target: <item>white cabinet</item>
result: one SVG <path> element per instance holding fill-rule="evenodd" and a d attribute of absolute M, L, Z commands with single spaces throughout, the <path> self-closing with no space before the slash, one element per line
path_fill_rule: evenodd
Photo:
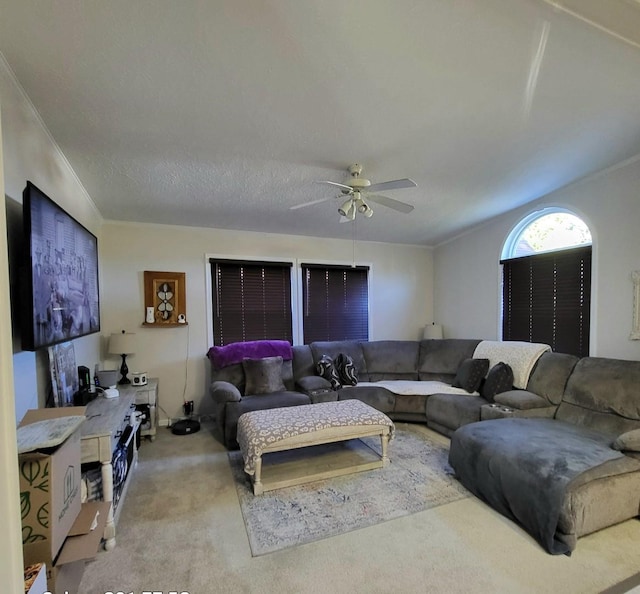
<path fill-rule="evenodd" d="M 120 391 L 120 397 L 107 399 L 99 395 L 86 406 L 86 420 L 81 426 L 81 460 L 83 464 L 101 463 L 102 491 L 102 499 L 112 503 L 107 519 L 104 535 L 106 541 L 105 548 L 110 551 L 115 545 L 115 526 L 120 508 L 132 475 L 131 471 L 137 462 L 137 451 L 135 435 L 139 424 L 132 424 L 131 416 L 135 408 L 134 394 L 125 389 Z M 122 477 L 115 476 L 120 472 L 124 473 Z"/>
<path fill-rule="evenodd" d="M 141 436 L 148 436 L 152 442 L 156 435 L 158 420 L 157 406 L 158 402 L 158 378 L 149 378 L 147 385 L 139 386 L 128 385 L 126 388 L 122 386 L 118 386 L 119 390 L 133 393 L 137 410 L 143 412 L 148 415 L 141 425 Z"/>

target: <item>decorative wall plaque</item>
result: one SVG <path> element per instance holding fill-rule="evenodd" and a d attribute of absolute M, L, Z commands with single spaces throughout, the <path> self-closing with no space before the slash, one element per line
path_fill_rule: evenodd
<path fill-rule="evenodd" d="M 166 272 L 144 271 L 145 305 L 145 326 L 169 326 L 186 325 L 185 273 L 177 272 Z M 152 311 L 148 308 L 152 308 L 153 318 L 149 315 Z"/>

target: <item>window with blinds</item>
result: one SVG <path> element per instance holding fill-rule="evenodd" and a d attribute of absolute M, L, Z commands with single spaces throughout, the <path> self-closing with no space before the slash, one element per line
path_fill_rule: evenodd
<path fill-rule="evenodd" d="M 351 340 L 368 340 L 368 267 L 355 267 L 307 264 L 302 264 L 303 333 L 304 345 L 316 341 Z"/>
<path fill-rule="evenodd" d="M 503 266 L 503 340 L 519 340 L 549 344 L 554 351 L 573 354 L 582 357 L 589 355 L 590 314 L 591 292 L 591 245 L 583 247 L 533 255 L 500 261 Z"/>
<path fill-rule="evenodd" d="M 212 279 L 213 327 L 214 345 L 221 346 L 234 342 L 268 339 L 278 339 L 293 342 L 292 329 L 291 286 L 291 262 L 264 262 L 210 259 Z"/>

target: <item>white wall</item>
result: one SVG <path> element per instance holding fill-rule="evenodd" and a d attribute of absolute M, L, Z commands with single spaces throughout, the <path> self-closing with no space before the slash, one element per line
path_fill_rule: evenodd
<path fill-rule="evenodd" d="M 553 193 L 527 206 L 497 218 L 485 225 L 434 249 L 434 303 L 436 319 L 445 326 L 445 336 L 495 339 L 500 337 L 501 272 L 499 262 L 503 243 L 514 226 L 526 215 L 545 206 L 563 206 L 578 214 L 590 227 L 593 239 L 591 337 L 591 355 L 627 359 L 640 359 L 640 341 L 630 341 L 633 301 L 631 273 L 640 269 L 640 160 L 589 178 Z"/>
<path fill-rule="evenodd" d="M 207 307 L 211 299 L 206 286 L 207 254 L 234 258 L 276 258 L 351 263 L 353 242 L 295 236 L 159 225 L 136 225 L 128 223 L 106 222 L 101 231 L 102 306 L 103 338 L 123 329 L 135 333 L 140 350 L 127 360 L 130 371 L 146 371 L 150 377 L 159 377 L 159 396 L 162 408 L 160 421 L 180 416 L 183 399 L 195 401 L 196 413 L 209 414 L 212 410 L 206 391 L 208 363 L 204 356 L 210 346 Z M 418 339 L 425 324 L 432 321 L 433 308 L 432 285 L 432 254 L 429 248 L 358 241 L 356 248 L 356 262 L 370 264 L 370 339 Z M 144 327 L 144 298 L 143 275 L 144 271 L 185 272 L 188 327 Z M 105 356 L 105 367 L 118 368 L 120 359 Z"/>
<path fill-rule="evenodd" d="M 8 591 L 18 592 L 22 590 L 23 576 L 23 559 L 22 555 L 18 468 L 16 462 L 17 456 L 16 430 L 14 421 L 15 413 L 14 399 L 6 396 L 14 393 L 11 332 L 5 330 L 0 335 L 0 392 L 3 396 L 0 402 L 0 466 L 3 470 L 0 474 L 0 515 L 4 520 L 3 538 L 0 544 L 0 581 Z M 0 141 L 0 287 L 5 288 L 0 293 L 0 328 L 7 329 L 11 327 L 10 313 L 8 253 L 2 154 L 2 144 Z M 0 125 L 0 140 L 2 137 L 2 130 Z M 0 100 L 0 113 L 2 104 Z"/>
<path fill-rule="evenodd" d="M 94 233 L 98 234 L 102 218 L 66 160 L 44 126 L 40 118 L 0 54 L 0 92 L 3 126 L 2 137 L 7 213 L 11 215 L 9 234 L 20 232 L 22 195 L 27 179 L 33 182 L 66 210 Z M 47 349 L 36 352 L 24 352 L 20 350 L 19 331 L 14 319 L 13 338 L 13 358 L 15 393 L 15 417 L 18 422 L 26 410 L 44 406 L 49 384 Z M 92 335 L 75 341 L 74 348 L 78 365 L 86 365 L 92 368 L 99 359 L 99 335 Z M 11 284 L 16 283 L 16 262 L 11 261 Z M 3 332 L 10 330 L 3 328 Z"/>

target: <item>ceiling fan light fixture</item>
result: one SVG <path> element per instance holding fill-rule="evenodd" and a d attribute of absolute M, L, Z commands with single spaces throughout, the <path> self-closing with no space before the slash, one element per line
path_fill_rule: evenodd
<path fill-rule="evenodd" d="M 347 212 L 346 217 L 349 221 L 351 221 L 355 220 L 356 216 L 356 210 L 355 205 L 352 204 L 352 205 Z"/>
<path fill-rule="evenodd" d="M 373 202 L 402 213 L 407 214 L 415 208 L 411 205 L 386 196 L 372 193 L 373 192 L 413 188 L 418 185 L 410 178 L 404 178 L 371 184 L 368 179 L 360 177 L 362 166 L 358 164 L 354 164 L 349 168 L 350 178 L 346 184 L 327 180 L 320 180 L 315 183 L 326 184 L 334 188 L 339 188 L 342 195 L 347 197 L 345 202 L 339 207 L 338 211 L 342 218 L 341 222 L 355 220 L 358 213 L 367 218 L 373 216 L 373 211 L 368 202 Z M 331 198 L 322 198 L 309 201 L 305 203 L 292 206 L 291 210 L 327 201 Z M 367 201 L 363 200 L 363 194 Z"/>
<path fill-rule="evenodd" d="M 338 210 L 339 214 L 342 216 L 348 217 L 348 212 L 353 209 L 354 211 L 354 217 L 355 215 L 355 209 L 354 202 L 352 198 L 349 198 Z"/>
<path fill-rule="evenodd" d="M 369 217 L 372 215 L 366 213 L 372 213 L 372 209 L 367 203 L 366 204 L 362 198 L 358 198 L 355 202 L 357 209 L 358 212 L 365 215 L 365 216 Z"/>

